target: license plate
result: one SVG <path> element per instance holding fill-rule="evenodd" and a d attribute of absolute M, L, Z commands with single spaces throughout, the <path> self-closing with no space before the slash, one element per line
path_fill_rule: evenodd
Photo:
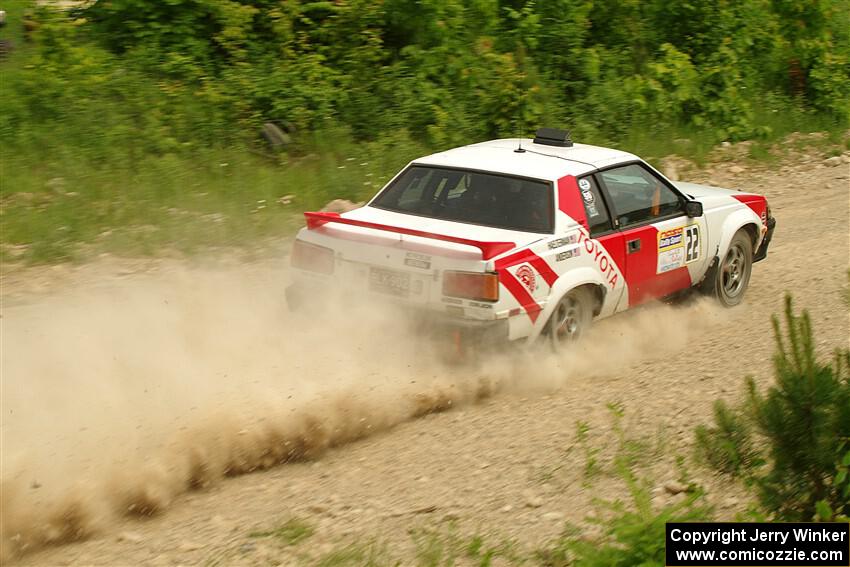
<path fill-rule="evenodd" d="M 405 273 L 375 268 L 370 268 L 370 289 L 377 292 L 399 296 L 409 296 L 411 285 L 410 275 Z"/>

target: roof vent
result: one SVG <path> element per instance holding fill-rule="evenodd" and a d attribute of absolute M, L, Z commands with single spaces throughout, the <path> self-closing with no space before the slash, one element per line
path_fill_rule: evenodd
<path fill-rule="evenodd" d="M 567 130 L 563 130 L 551 128 L 540 128 L 536 131 L 533 143 L 543 145 L 562 147 L 572 147 L 573 143 L 570 137 L 570 132 Z"/>

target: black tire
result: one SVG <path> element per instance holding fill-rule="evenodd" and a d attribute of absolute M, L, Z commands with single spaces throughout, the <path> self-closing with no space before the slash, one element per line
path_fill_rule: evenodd
<path fill-rule="evenodd" d="M 594 296 L 588 288 L 579 288 L 569 292 L 559 300 L 547 323 L 546 334 L 553 350 L 560 351 L 579 340 L 584 333 L 590 328 L 593 318 Z"/>
<path fill-rule="evenodd" d="M 719 261 L 713 277 L 707 290 L 709 294 L 715 297 L 724 307 L 733 307 L 741 303 L 747 289 L 752 270 L 753 246 L 748 233 L 744 230 L 739 230 L 733 237 L 725 254 Z"/>

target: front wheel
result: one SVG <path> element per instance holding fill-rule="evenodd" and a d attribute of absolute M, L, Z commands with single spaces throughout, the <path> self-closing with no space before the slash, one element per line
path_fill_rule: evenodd
<path fill-rule="evenodd" d="M 559 351 L 565 348 L 570 344 L 576 342 L 590 327 L 593 316 L 593 298 L 587 289 L 574 289 L 560 299 L 547 324 L 547 332 L 553 350 Z"/>
<path fill-rule="evenodd" d="M 721 304 L 727 307 L 732 307 L 741 303 L 749 283 L 752 267 L 753 246 L 748 234 L 742 230 L 735 234 L 725 255 L 720 262 L 708 291 L 719 300 Z"/>

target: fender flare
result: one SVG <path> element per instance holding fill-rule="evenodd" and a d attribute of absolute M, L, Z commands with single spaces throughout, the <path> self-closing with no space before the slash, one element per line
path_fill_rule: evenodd
<path fill-rule="evenodd" d="M 761 220 L 750 208 L 745 206 L 744 208 L 737 210 L 728 216 L 724 221 L 721 228 L 721 232 L 716 255 L 722 258 L 727 252 L 733 237 L 737 232 L 747 225 L 751 224 L 755 227 L 757 236 L 753 246 L 754 254 L 763 239 L 764 233 L 760 230 L 761 224 Z"/>
<path fill-rule="evenodd" d="M 535 342 L 545 328 L 558 303 L 569 292 L 582 285 L 593 285 L 602 289 L 603 295 L 603 303 L 608 292 L 608 288 L 598 271 L 590 267 L 580 267 L 568 271 L 556 280 L 552 286 L 545 306 L 541 312 L 529 338 L 529 344 Z"/>

